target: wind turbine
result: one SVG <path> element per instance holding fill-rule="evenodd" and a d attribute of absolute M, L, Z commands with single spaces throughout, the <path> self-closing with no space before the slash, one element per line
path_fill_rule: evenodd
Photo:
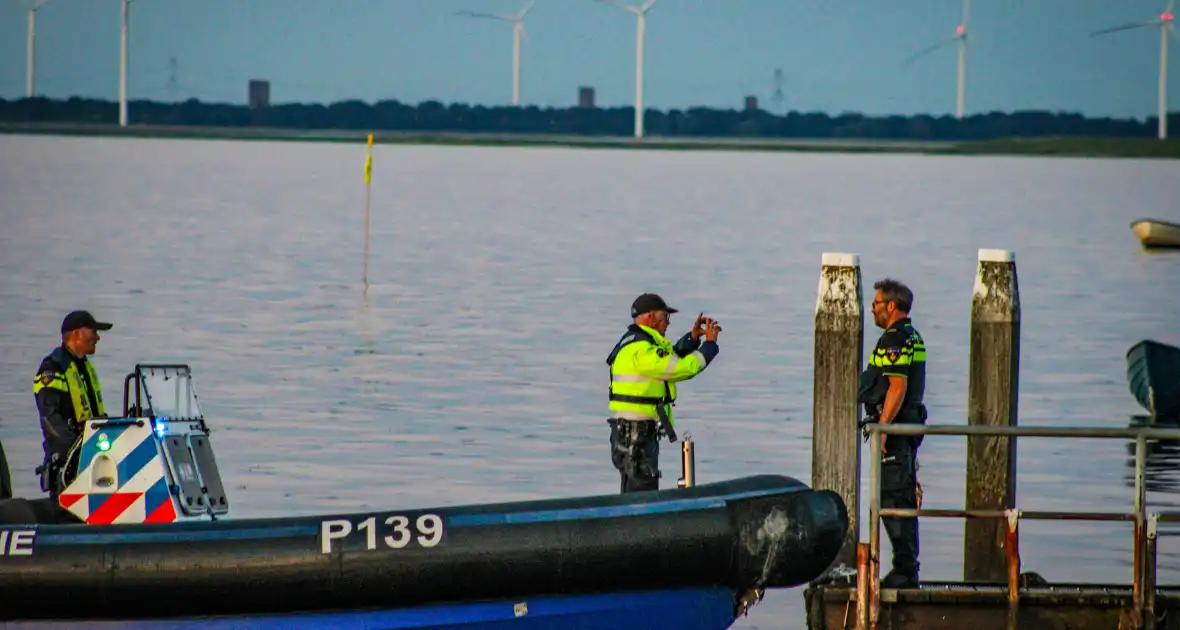
<path fill-rule="evenodd" d="M 1174 17 L 1173 12 L 1175 0 L 1169 0 L 1166 8 L 1159 18 L 1147 21 L 1129 23 L 1102 29 L 1091 33 L 1091 37 L 1126 30 L 1149 26 L 1160 26 L 1160 63 L 1158 83 L 1158 139 L 1165 139 L 1167 135 L 1167 41 L 1168 35 L 1176 36 L 1172 24 Z"/>
<path fill-rule="evenodd" d="M 26 86 L 26 98 L 32 98 L 34 94 L 35 47 L 36 15 L 37 10 L 50 0 L 34 0 L 29 5 L 28 14 L 27 51 Z"/>
<path fill-rule="evenodd" d="M 534 4 L 534 0 L 530 0 L 524 8 L 514 16 L 508 15 L 499 15 L 479 12 L 463 11 L 457 11 L 455 14 L 472 17 L 493 19 L 514 22 L 513 61 L 513 106 L 519 106 L 520 102 L 520 48 L 522 37 L 527 41 L 527 36 L 524 31 L 523 18 Z"/>
<path fill-rule="evenodd" d="M 119 90 L 119 126 L 124 127 L 128 125 L 127 100 L 128 56 L 129 6 L 133 0 L 121 0 L 122 17 L 121 30 L 120 79 Z"/>
<path fill-rule="evenodd" d="M 958 42 L 958 70 L 957 85 L 956 118 L 961 120 L 964 114 L 965 93 L 966 55 L 968 17 L 970 0 L 964 0 L 963 15 L 962 23 L 956 28 L 956 32 L 954 36 L 940 41 L 916 53 L 908 58 L 906 63 L 909 64 L 922 57 L 949 44 Z"/>
<path fill-rule="evenodd" d="M 598 2 L 612 5 L 636 14 L 637 18 L 636 53 L 635 117 L 634 136 L 640 139 L 644 134 L 644 108 L 643 104 L 644 82 L 643 72 L 644 68 L 645 20 L 646 13 L 655 4 L 656 0 L 647 0 L 643 5 L 638 7 L 619 3 L 615 0 L 594 0 Z"/>

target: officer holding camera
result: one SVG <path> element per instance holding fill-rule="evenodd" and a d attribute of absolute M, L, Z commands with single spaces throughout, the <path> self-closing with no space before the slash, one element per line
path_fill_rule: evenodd
<path fill-rule="evenodd" d="M 645 293 L 634 300 L 630 312 L 632 321 L 605 361 L 610 367 L 609 416 L 612 462 L 620 474 L 620 493 L 658 489 L 660 473 L 658 465 L 659 437 L 666 436 L 672 443 L 677 440 L 672 409 L 677 397 L 677 383 L 692 379 L 714 361 L 719 351 L 717 339 L 722 327 L 713 319 L 699 313 L 690 330 L 674 344 L 664 337 L 668 328 L 670 315 L 678 312 L 656 294 Z"/>

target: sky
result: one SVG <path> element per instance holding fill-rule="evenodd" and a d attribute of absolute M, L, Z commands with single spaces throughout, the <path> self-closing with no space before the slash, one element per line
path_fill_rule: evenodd
<path fill-rule="evenodd" d="M 515 14 L 528 0 L 134 0 L 131 5 L 128 98 L 187 99 L 245 104 L 249 78 L 269 79 L 272 103 L 394 99 L 413 104 L 426 100 L 492 106 L 512 103 L 512 23 L 455 16 L 457 10 Z M 907 56 L 954 33 L 962 18 L 963 0 L 658 0 L 647 15 L 644 106 L 664 110 L 696 106 L 741 108 L 745 95 L 754 95 L 767 111 L 859 112 L 871 115 L 952 114 L 955 107 L 957 52 L 951 45 L 906 66 Z M 1167 0 L 973 0 L 968 23 L 966 114 L 1035 109 L 1139 119 L 1156 114 L 1160 29 L 1145 28 L 1097 37 L 1088 34 L 1101 27 L 1159 17 Z M 578 86 L 594 86 L 599 107 L 634 104 L 636 15 L 593 0 L 537 0 L 526 16 L 521 56 L 521 99 L 524 106 L 567 107 L 576 103 Z M 36 12 L 36 92 L 44 96 L 118 99 L 120 0 L 50 0 Z M 27 0 L 0 0 L 0 98 L 20 98 L 25 91 Z M 775 69 L 781 69 L 782 105 L 774 105 Z M 1169 47 L 1180 48 L 1180 36 Z"/>

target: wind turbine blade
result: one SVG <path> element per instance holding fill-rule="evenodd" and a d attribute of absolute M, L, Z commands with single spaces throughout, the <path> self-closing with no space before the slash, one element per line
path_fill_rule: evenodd
<path fill-rule="evenodd" d="M 517 14 L 516 19 L 519 20 L 523 19 L 523 18 L 533 6 L 535 4 L 535 0 L 530 0 L 522 10 Z"/>
<path fill-rule="evenodd" d="M 484 18 L 501 20 L 514 21 L 513 17 L 497 15 L 487 13 L 467 11 L 456 11 L 456 15 L 480 18 Z"/>
<path fill-rule="evenodd" d="M 521 38 L 523 43 L 529 43 L 529 38 L 527 34 L 527 30 L 522 20 L 520 24 L 521 32 Z"/>
<path fill-rule="evenodd" d="M 629 5 L 623 4 L 614 0 L 593 0 L 600 3 L 607 4 L 617 7 L 624 10 L 635 12 L 636 8 Z"/>
<path fill-rule="evenodd" d="M 965 30 L 968 23 L 969 10 L 970 4 L 970 0 L 964 0 L 963 17 L 962 24 Z"/>
<path fill-rule="evenodd" d="M 648 11 L 656 2 L 658 0 L 647 0 L 643 6 L 638 11 L 644 12 Z"/>
<path fill-rule="evenodd" d="M 1170 23 L 1165 26 L 1170 36 L 1177 40 L 1176 41 L 1180 42 L 1180 35 L 1177 34 L 1173 27 L 1171 23 Z"/>
<path fill-rule="evenodd" d="M 1121 31 L 1155 25 L 1162 21 L 1156 18 L 1155 20 L 1136 22 L 1124 24 L 1098 30 L 1089 34 L 1092 36 L 1096 36 Z"/>
<path fill-rule="evenodd" d="M 1172 13 L 1174 8 L 1175 2 L 1175 0 L 1169 0 L 1166 10 L 1167 13 Z"/>
<path fill-rule="evenodd" d="M 959 37 L 954 37 L 942 40 L 915 53 L 906 59 L 904 63 L 906 65 L 912 64 L 916 60 L 933 52 L 947 45 L 958 41 Z"/>

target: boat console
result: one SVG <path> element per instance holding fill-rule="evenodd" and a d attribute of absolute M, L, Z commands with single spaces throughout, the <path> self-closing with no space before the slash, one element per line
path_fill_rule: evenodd
<path fill-rule="evenodd" d="M 218 471 L 205 419 L 198 402 L 189 366 L 182 364 L 139 364 L 124 380 L 122 418 L 94 418 L 86 422 L 80 443 L 76 476 L 58 498 L 59 504 L 87 524 L 156 523 L 216 519 L 229 513 L 230 505 Z"/>

